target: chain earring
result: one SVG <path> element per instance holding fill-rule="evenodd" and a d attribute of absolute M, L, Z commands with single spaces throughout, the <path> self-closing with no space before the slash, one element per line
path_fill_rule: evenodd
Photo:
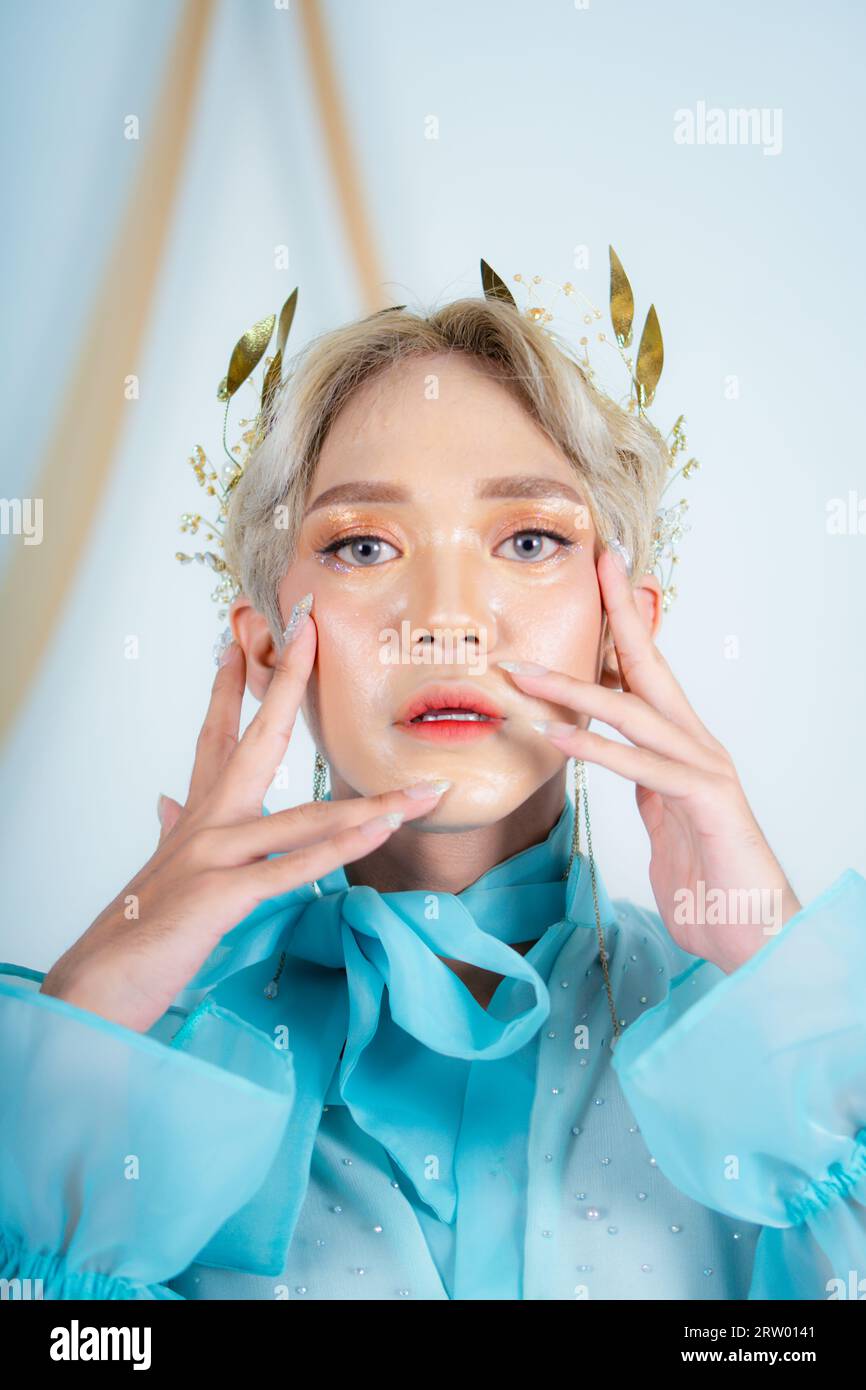
<path fill-rule="evenodd" d="M 572 843 L 568 862 L 562 878 L 568 880 L 575 858 L 580 856 L 580 817 L 581 793 L 583 786 L 583 776 L 584 764 L 579 760 L 573 760 L 574 801 L 575 813 L 574 819 Z"/>
<path fill-rule="evenodd" d="M 327 763 L 319 750 L 317 748 L 315 758 L 313 784 L 313 799 L 317 801 L 325 799 L 327 776 Z"/>
<path fill-rule="evenodd" d="M 574 824 L 572 844 L 568 864 L 562 878 L 568 880 L 575 857 L 580 858 L 580 821 L 582 804 L 587 837 L 587 852 L 599 949 L 599 955 L 613 1028 L 612 1048 L 621 1034 L 621 1029 L 617 1018 L 608 968 L 608 956 L 600 916 L 596 870 L 593 852 L 585 764 L 577 758 L 574 762 Z"/>
<path fill-rule="evenodd" d="M 315 756 L 313 786 L 313 800 L 318 801 L 324 800 L 325 796 L 327 776 L 327 763 L 317 748 Z M 284 949 L 280 955 L 278 964 L 275 974 L 265 987 L 263 992 L 265 997 L 269 999 L 274 999 L 278 996 L 280 979 L 287 957 L 287 953 Z M 317 897 L 322 897 L 322 891 L 317 881 L 312 881 L 312 886 Z"/>

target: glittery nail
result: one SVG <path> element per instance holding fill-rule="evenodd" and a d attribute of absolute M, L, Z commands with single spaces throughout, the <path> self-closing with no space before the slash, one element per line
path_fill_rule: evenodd
<path fill-rule="evenodd" d="M 313 592 L 307 594 L 294 605 L 290 613 L 289 619 L 283 634 L 283 643 L 287 644 L 295 640 L 308 618 L 313 604 Z"/>
<path fill-rule="evenodd" d="M 432 797 L 440 797 L 452 784 L 451 779 L 436 779 L 422 781 L 403 788 L 404 794 L 410 798 L 419 799 L 424 799 Z"/>
<path fill-rule="evenodd" d="M 214 645 L 213 652 L 215 664 L 219 667 L 224 664 L 233 641 L 233 637 L 231 628 L 227 626 L 222 632 Z"/>
<path fill-rule="evenodd" d="M 376 817 L 364 823 L 358 827 L 359 833 L 366 837 L 375 838 L 385 829 L 390 831 L 398 828 L 404 819 L 401 813 L 388 813 Z"/>
<path fill-rule="evenodd" d="M 627 549 L 617 538 L 608 540 L 608 548 L 613 554 L 621 569 L 629 576 L 632 574 L 633 564 L 631 557 Z"/>

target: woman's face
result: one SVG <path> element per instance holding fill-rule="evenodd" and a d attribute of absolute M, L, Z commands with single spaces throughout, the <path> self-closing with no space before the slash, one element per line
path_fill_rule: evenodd
<path fill-rule="evenodd" d="M 424 822 L 441 831 L 488 825 L 508 815 L 564 767 L 563 755 L 530 725 L 537 718 L 575 719 L 574 713 L 523 694 L 496 662 L 527 659 L 594 681 L 601 666 L 602 607 L 595 566 L 598 543 L 574 469 L 504 387 L 463 356 L 413 358 L 362 388 L 341 412 L 326 437 L 310 492 L 296 555 L 278 595 L 284 617 L 300 597 L 312 590 L 319 649 L 304 705 L 305 719 L 329 763 L 334 796 L 373 794 L 431 777 L 449 777 L 453 787 Z M 415 702 L 429 693 L 433 707 L 424 721 L 412 721 Z M 448 708 L 474 704 L 476 718 L 447 719 Z"/>

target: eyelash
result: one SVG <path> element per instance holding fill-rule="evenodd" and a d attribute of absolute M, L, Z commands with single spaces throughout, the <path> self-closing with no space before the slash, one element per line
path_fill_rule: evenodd
<path fill-rule="evenodd" d="M 572 540 L 548 527 L 521 527 L 501 539 L 499 545 L 523 535 L 539 535 L 555 540 L 566 550 L 574 550 L 580 543 Z M 374 541 L 383 541 L 387 544 L 392 544 L 374 533 L 356 532 L 336 539 L 316 552 L 320 557 L 335 556 L 339 550 L 359 540 Z M 379 566 L 373 565 L 348 564 L 342 561 L 336 562 L 347 569 L 375 568 Z M 554 558 L 548 555 L 547 559 Z"/>

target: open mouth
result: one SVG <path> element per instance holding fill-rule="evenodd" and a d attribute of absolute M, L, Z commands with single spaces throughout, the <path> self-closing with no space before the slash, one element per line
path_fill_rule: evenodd
<path fill-rule="evenodd" d="M 420 723 L 450 721 L 490 721 L 490 716 L 476 712 L 457 709 L 444 709 L 442 710 L 432 710 L 417 716 L 410 722 L 415 724 Z"/>
<path fill-rule="evenodd" d="M 430 687 L 418 693 L 404 708 L 395 726 L 416 737 L 436 741 L 462 742 L 490 734 L 502 727 L 505 717 L 495 704 L 480 692 L 471 688 L 452 686 Z"/>

